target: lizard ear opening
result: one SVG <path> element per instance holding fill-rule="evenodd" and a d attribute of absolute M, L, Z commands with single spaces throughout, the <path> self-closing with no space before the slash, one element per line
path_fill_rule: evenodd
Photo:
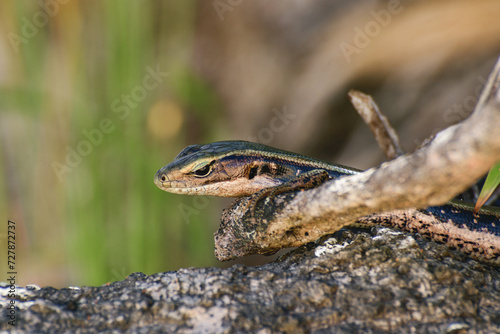
<path fill-rule="evenodd" d="M 272 174 L 272 173 L 271 169 L 269 165 L 266 164 L 262 166 L 259 171 L 259 175 L 266 174 Z"/>

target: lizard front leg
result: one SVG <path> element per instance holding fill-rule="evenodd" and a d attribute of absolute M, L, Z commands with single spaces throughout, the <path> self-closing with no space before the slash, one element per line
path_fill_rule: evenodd
<path fill-rule="evenodd" d="M 264 197 L 271 198 L 282 193 L 310 189 L 320 185 L 330 178 L 329 174 L 326 170 L 316 169 L 304 173 L 297 176 L 276 187 L 274 187 L 263 189 L 253 195 L 247 204 L 246 209 L 250 211 L 252 219 L 256 219 L 256 209 L 258 202 L 262 200 Z"/>

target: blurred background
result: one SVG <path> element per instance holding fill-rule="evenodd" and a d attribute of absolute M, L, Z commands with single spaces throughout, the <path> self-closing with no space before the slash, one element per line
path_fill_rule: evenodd
<path fill-rule="evenodd" d="M 16 262 L 19 285 L 34 283 L 41 286 L 99 285 L 122 279 L 132 272 L 153 273 L 194 266 L 228 266 L 215 260 L 213 253 L 213 234 L 218 227 L 221 211 L 230 201 L 169 194 L 158 189 L 153 182 L 154 173 L 187 145 L 227 139 L 251 140 L 359 168 L 369 168 L 385 161 L 373 138 L 348 101 L 346 94 L 352 88 L 372 95 L 398 131 L 404 149 L 411 151 L 434 133 L 468 116 L 500 51 L 500 4 L 499 0 L 343 1 L 319 0 L 306 2 L 293 0 L 271 1 L 214 0 L 210 1 L 29 0 L 0 2 L 0 178 L 0 244 L 6 245 L 8 218 L 16 223 Z M 7 269 L 5 246 L 1 246 L 0 266 Z M 250 264 L 269 259 L 243 260 Z"/>

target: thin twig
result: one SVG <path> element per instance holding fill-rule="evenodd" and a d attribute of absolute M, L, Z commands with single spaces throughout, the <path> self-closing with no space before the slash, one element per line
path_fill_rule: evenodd
<path fill-rule="evenodd" d="M 481 112 L 480 110 L 484 109 L 485 104 L 492 99 L 496 100 L 500 100 L 500 96 L 493 96 L 496 94 L 500 94 L 500 57 L 496 63 L 492 71 L 480 96 L 473 113 Z"/>
<path fill-rule="evenodd" d="M 365 94 L 359 91 L 352 90 L 347 94 L 351 102 L 358 113 L 369 127 L 375 138 L 379 146 L 385 153 L 387 158 L 391 160 L 405 153 L 403 149 L 400 146 L 399 138 L 396 132 L 386 117 L 381 112 L 371 96 Z"/>

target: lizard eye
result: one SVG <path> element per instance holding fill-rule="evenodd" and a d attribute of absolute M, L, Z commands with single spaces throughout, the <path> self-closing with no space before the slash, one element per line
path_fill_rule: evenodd
<path fill-rule="evenodd" d="M 204 177 L 209 175 L 211 171 L 211 166 L 212 165 L 208 164 L 203 167 L 194 171 L 194 175 L 197 177 Z"/>

